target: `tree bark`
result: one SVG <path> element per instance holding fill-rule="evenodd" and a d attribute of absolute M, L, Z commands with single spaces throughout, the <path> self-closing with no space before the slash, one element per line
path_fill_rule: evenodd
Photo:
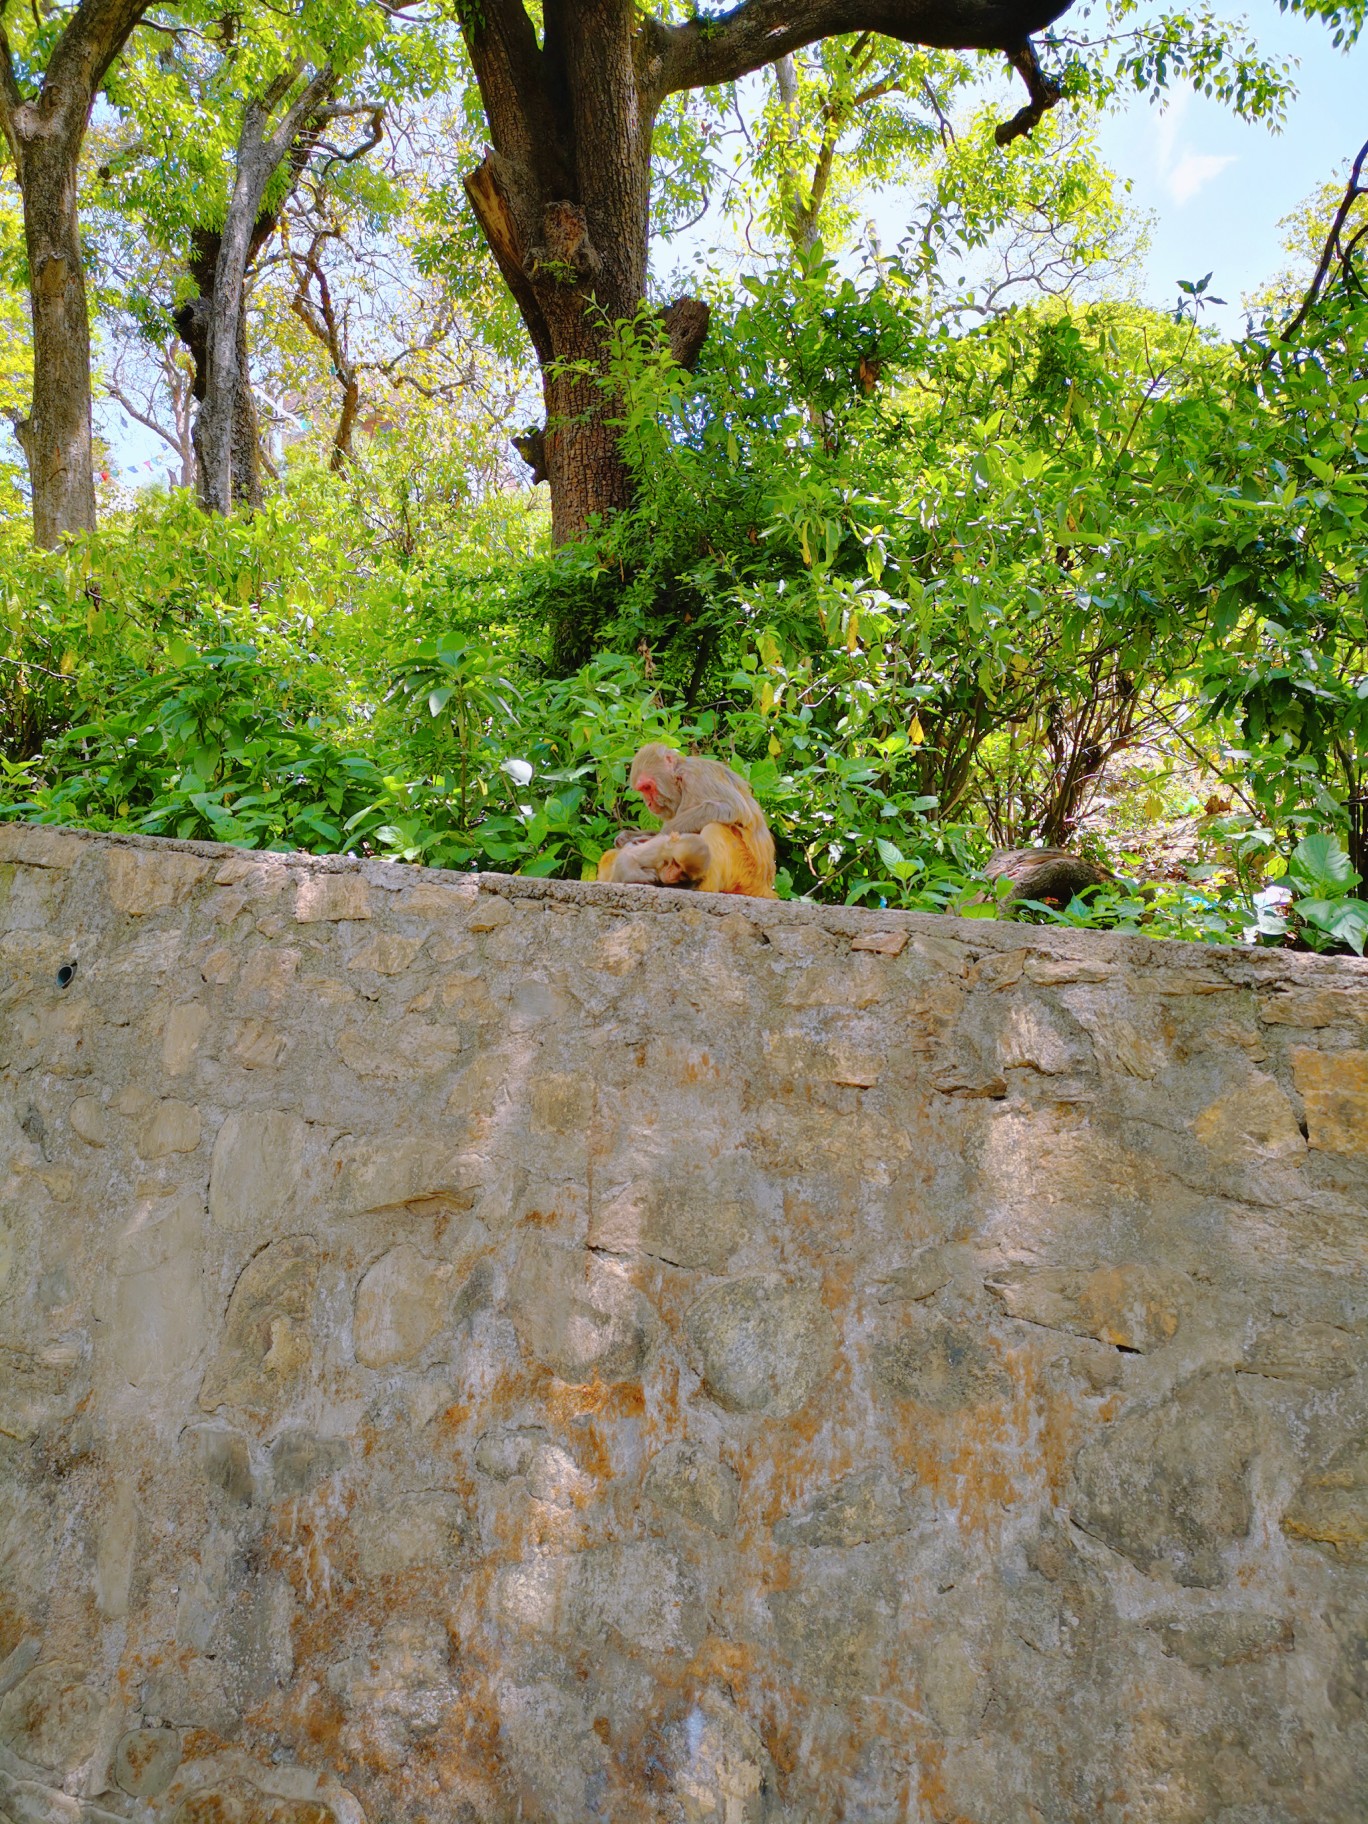
<path fill-rule="evenodd" d="M 649 18 L 642 23 L 658 68 L 662 93 L 732 81 L 826 36 L 849 31 L 872 31 L 897 40 L 939 49 L 1001 51 L 1014 61 L 1029 39 L 1068 11 L 1074 0 L 744 0 L 726 15 L 697 16 L 673 27 Z"/>
<path fill-rule="evenodd" d="M 198 407 L 190 436 L 195 459 L 193 478 L 201 503 L 207 505 L 204 461 L 199 433 L 210 380 L 209 345 L 211 326 L 215 319 L 216 282 L 221 251 L 221 235 L 200 229 L 192 235 L 190 270 L 198 294 L 175 312 L 176 329 L 193 360 L 192 396 Z M 234 339 L 233 387 L 229 444 L 231 502 L 254 512 L 263 499 L 258 421 L 248 376 L 248 352 L 246 317 L 247 290 L 245 281 L 239 289 Z M 274 212 L 259 217 L 249 244 L 247 272 L 277 224 Z"/>
<path fill-rule="evenodd" d="M 89 320 L 75 196 L 78 147 L 72 148 L 69 134 L 40 135 L 26 143 L 20 177 L 29 268 L 34 372 L 33 398 L 29 416 L 15 428 L 29 468 L 35 542 L 48 549 L 57 545 L 65 533 L 94 530 L 96 511 L 93 477 Z"/>
<path fill-rule="evenodd" d="M 21 192 L 30 280 L 34 373 L 31 412 L 14 427 L 29 467 L 35 541 L 53 548 L 66 533 L 93 530 L 96 519 L 92 451 L 89 319 L 77 211 L 77 166 L 94 98 L 106 73 L 151 0 L 82 0 L 53 48 L 36 94 L 26 96 L 19 86 L 8 41 L 0 23 L 0 128 L 12 154 Z"/>
<path fill-rule="evenodd" d="M 635 0 L 543 0 L 541 42 L 521 0 L 481 0 L 458 9 L 488 121 L 491 144 L 483 161 L 464 181 L 472 208 L 525 323 L 542 371 L 546 427 L 516 440 L 550 482 L 554 538 L 563 543 L 583 534 L 594 519 L 628 505 L 633 488 L 613 421 L 618 413 L 608 368 L 613 327 L 639 312 L 645 294 L 652 129 L 661 102 L 674 91 L 731 80 L 833 32 L 867 29 L 930 46 L 1003 50 L 1026 78 L 1034 108 L 1055 98 L 1025 40 L 1066 10 L 1071 0 L 746 0 L 728 13 L 670 26 L 640 12 Z M 705 307 L 681 299 L 663 317 L 676 356 L 691 366 L 706 330 Z M 553 629 L 556 662 L 562 669 L 585 655 L 593 630 Z"/>
<path fill-rule="evenodd" d="M 202 400 L 193 432 L 200 499 L 207 510 L 227 515 L 236 504 L 253 509 L 261 504 L 260 457 L 256 412 L 251 394 L 246 327 L 247 272 L 278 218 L 278 210 L 262 212 L 262 201 L 271 178 L 287 155 L 301 171 L 317 138 L 337 77 L 330 65 L 313 75 L 273 128 L 270 118 L 302 74 L 296 64 L 246 108 L 238 145 L 234 181 L 222 230 L 215 236 L 197 237 L 206 254 L 211 240 L 217 242 L 211 280 L 206 290 L 207 266 L 197 275 L 201 294 L 187 312 L 178 314 L 177 324 L 196 361 L 196 395 Z"/>
<path fill-rule="evenodd" d="M 260 129 L 264 115 L 260 103 L 250 104 L 239 147 L 235 180 L 219 242 L 212 284 L 206 302 L 204 395 L 194 430 L 200 500 L 207 510 L 227 515 L 236 503 L 253 511 L 260 503 L 259 461 L 256 454 L 255 415 L 251 394 L 245 319 L 247 290 L 246 278 L 261 200 L 274 165 L 266 166 Z"/>
<path fill-rule="evenodd" d="M 196 230 L 188 266 L 198 295 L 175 313 L 176 328 L 194 361 L 193 397 L 199 404 L 193 434 L 197 491 L 206 509 L 223 512 L 236 505 L 254 510 L 261 505 L 263 456 L 250 380 L 247 329 L 247 282 L 259 254 L 276 229 L 290 194 L 318 149 L 327 123 L 342 117 L 370 115 L 367 136 L 347 153 L 330 151 L 330 163 L 351 164 L 380 142 L 385 107 L 375 101 L 336 106 L 331 99 L 339 77 L 328 64 L 310 82 L 273 131 L 265 131 L 271 114 L 300 73 L 297 65 L 248 108 L 239 140 L 236 176 L 223 231 Z M 307 275 L 304 292 L 295 301 L 296 312 L 331 348 L 345 390 L 331 467 L 338 471 L 351 453 L 351 432 L 360 404 L 359 378 L 347 360 L 329 298 L 326 303 L 333 341 L 307 308 Z M 289 182 L 269 209 L 261 209 L 262 196 L 282 161 L 288 166 Z M 244 237 L 243 225 L 252 209 L 257 210 Z M 225 439 L 227 468 L 226 501 L 223 480 Z M 325 292 L 327 280 L 313 264 Z"/>
<path fill-rule="evenodd" d="M 631 0 L 554 0 L 545 10 L 545 47 L 539 51 L 520 5 L 515 1 L 490 8 L 484 24 L 466 33 L 489 117 L 494 147 L 465 182 L 475 213 L 523 315 L 541 366 L 546 420 L 541 456 L 551 489 L 554 538 L 562 543 L 582 533 L 592 518 L 628 504 L 632 485 L 611 420 L 616 415 L 607 368 L 613 324 L 635 315 L 645 295 L 651 134 L 657 102 L 642 91 L 634 59 L 636 33 Z"/>

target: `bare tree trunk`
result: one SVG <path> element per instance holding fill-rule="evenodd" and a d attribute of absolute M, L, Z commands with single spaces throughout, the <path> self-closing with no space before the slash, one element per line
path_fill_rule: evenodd
<path fill-rule="evenodd" d="M 541 365 L 547 418 L 542 449 L 551 490 L 554 535 L 559 543 L 583 533 L 594 513 L 610 512 L 630 500 L 630 478 L 609 421 L 615 404 L 605 384 L 612 324 L 635 314 L 645 293 L 651 133 L 656 106 L 640 94 L 633 54 L 633 10 L 629 0 L 580 0 L 550 7 L 530 107 L 518 105 L 496 82 L 504 23 L 521 41 L 513 48 L 520 60 L 537 51 L 522 10 L 471 34 L 472 52 L 483 86 L 495 146 L 465 183 L 476 214 L 522 312 Z"/>
<path fill-rule="evenodd" d="M 254 406 L 251 399 L 246 328 L 246 276 L 261 199 L 276 161 L 266 164 L 264 125 L 267 108 L 255 102 L 249 105 L 239 146 L 236 176 L 219 242 L 205 325 L 205 392 L 194 430 L 200 498 L 207 510 L 227 515 L 235 504 L 254 510 L 260 503 L 260 474 Z"/>
<path fill-rule="evenodd" d="M 632 483 L 615 424 L 619 405 L 608 373 L 613 325 L 635 316 L 645 298 L 652 126 L 659 100 L 640 81 L 635 10 L 630 0 L 559 0 L 545 10 L 544 47 L 539 50 L 521 6 L 503 7 L 467 33 L 495 143 L 465 184 L 477 218 L 522 314 L 541 366 L 546 427 L 517 446 L 532 460 L 535 477 L 550 481 L 554 538 L 561 544 L 582 535 L 593 520 L 630 504 Z M 666 329 L 680 357 L 693 362 L 706 332 L 707 307 L 680 305 L 666 315 Z M 565 620 L 551 630 L 557 669 L 570 670 L 588 655 L 594 629 Z"/>
<path fill-rule="evenodd" d="M 31 476 L 35 542 L 51 548 L 68 532 L 93 530 L 96 518 L 93 480 L 89 322 L 77 212 L 78 162 L 95 94 L 150 0 L 81 0 L 51 50 L 35 95 L 22 92 L 0 12 L 0 129 L 13 157 L 22 196 L 33 330 L 34 383 L 30 414 L 15 427 Z"/>
<path fill-rule="evenodd" d="M 233 333 L 234 352 L 232 365 L 233 401 L 229 435 L 228 468 L 232 503 L 254 512 L 262 505 L 262 472 L 259 424 L 250 381 L 247 329 L 247 294 L 245 282 L 238 292 Z"/>

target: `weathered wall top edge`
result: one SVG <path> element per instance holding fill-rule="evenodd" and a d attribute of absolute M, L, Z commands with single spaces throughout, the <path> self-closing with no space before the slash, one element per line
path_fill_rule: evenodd
<path fill-rule="evenodd" d="M 20 822 L 0 822 L 0 864 L 19 862 L 36 866 L 66 866 L 75 856 L 74 844 L 198 856 L 221 863 L 230 859 L 277 865 L 308 874 L 358 874 L 381 890 L 399 891 L 420 881 L 425 887 L 447 885 L 456 893 L 480 893 L 571 908 L 592 908 L 622 915 L 744 917 L 764 927 L 804 927 L 853 938 L 890 930 L 958 945 L 979 953 L 1022 952 L 1133 969 L 1199 967 L 1238 986 L 1288 976 L 1355 986 L 1368 982 L 1368 958 L 1325 957 L 1276 949 L 1259 950 L 1129 934 L 1046 927 L 899 910 L 833 906 L 804 900 L 768 901 L 674 889 L 625 886 L 446 870 L 378 859 L 315 855 L 302 851 L 252 850 L 226 844 Z"/>

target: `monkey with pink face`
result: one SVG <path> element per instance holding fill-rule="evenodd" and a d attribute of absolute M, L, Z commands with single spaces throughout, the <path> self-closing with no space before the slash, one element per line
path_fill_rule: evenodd
<path fill-rule="evenodd" d="M 658 835 L 624 830 L 599 863 L 598 880 L 621 883 L 675 886 L 774 898 L 775 854 L 773 841 L 762 812 L 744 779 L 719 761 L 685 756 L 659 743 L 642 747 L 632 761 L 628 784 L 663 821 Z"/>

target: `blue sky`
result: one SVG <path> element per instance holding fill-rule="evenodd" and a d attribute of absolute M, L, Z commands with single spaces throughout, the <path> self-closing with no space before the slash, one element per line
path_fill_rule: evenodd
<path fill-rule="evenodd" d="M 1223 327 L 1236 331 L 1242 323 L 1238 300 L 1285 263 L 1279 222 L 1322 182 L 1340 173 L 1368 138 L 1368 34 L 1348 54 L 1335 50 L 1325 26 L 1281 14 L 1269 0 L 1251 14 L 1260 49 L 1299 59 L 1298 94 L 1279 133 L 1238 122 L 1221 105 L 1179 89 L 1163 113 L 1141 100 L 1105 122 L 1099 137 L 1107 163 L 1132 182 L 1131 201 L 1155 217 L 1146 270 L 1150 303 L 1166 304 L 1176 296 L 1178 279 L 1198 279 L 1212 271 L 1212 291 L 1229 301 L 1228 310 L 1216 314 Z"/>

